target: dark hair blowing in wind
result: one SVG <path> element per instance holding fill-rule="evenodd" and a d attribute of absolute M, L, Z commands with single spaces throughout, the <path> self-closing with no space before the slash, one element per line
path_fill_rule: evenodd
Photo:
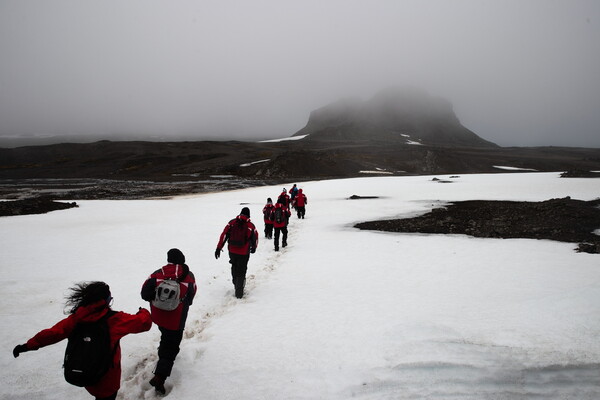
<path fill-rule="evenodd" d="M 87 282 L 79 283 L 69 289 L 70 293 L 66 298 L 66 302 L 65 307 L 70 309 L 66 312 L 73 315 L 79 307 L 90 305 L 101 300 L 107 301 L 107 306 L 110 301 L 111 295 L 109 286 L 105 282 L 96 281 L 94 282 Z"/>

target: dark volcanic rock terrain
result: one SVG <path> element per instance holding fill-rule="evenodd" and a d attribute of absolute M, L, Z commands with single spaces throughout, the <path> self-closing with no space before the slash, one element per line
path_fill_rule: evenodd
<path fill-rule="evenodd" d="M 364 172 L 375 172 L 396 175 L 491 173 L 507 172 L 497 166 L 506 166 L 538 171 L 586 171 L 592 177 L 600 174 L 588 172 L 600 170 L 600 149 L 568 148 L 499 148 L 443 147 L 367 141 L 326 142 L 301 140 L 276 143 L 221 142 L 99 142 L 88 144 L 62 144 L 13 148 L 0 148 L 0 196 L 4 198 L 18 198 L 37 191 L 36 187 L 69 199 L 86 198 L 132 198 L 163 196 L 214 190 L 297 181 L 365 176 Z"/>
<path fill-rule="evenodd" d="M 499 166 L 538 171 L 589 171 L 600 171 L 600 149 L 543 147 L 537 148 L 502 148 L 482 138 L 462 125 L 448 101 L 431 96 L 422 90 L 403 88 L 383 91 L 366 102 L 356 100 L 342 101 L 320 108 L 312 113 L 305 128 L 286 140 L 261 142 L 221 141 L 155 142 L 135 141 L 100 141 L 93 143 L 68 143 L 0 149 L 0 198 L 13 199 L 49 194 L 65 199 L 166 197 L 173 195 L 300 181 L 364 176 L 376 173 L 391 175 L 454 174 L 508 172 Z"/>
<path fill-rule="evenodd" d="M 541 202 L 489 201 L 476 200 L 456 202 L 442 208 L 437 208 L 424 215 L 413 218 L 373 221 L 361 223 L 354 226 L 360 229 L 377 230 L 393 232 L 444 234 L 464 234 L 476 237 L 491 238 L 519 238 L 546 239 L 567 242 L 579 243 L 578 250 L 591 253 L 600 253 L 600 236 L 594 233 L 600 226 L 600 199 L 589 201 L 574 200 L 568 197 L 561 199 L 553 199 Z"/>

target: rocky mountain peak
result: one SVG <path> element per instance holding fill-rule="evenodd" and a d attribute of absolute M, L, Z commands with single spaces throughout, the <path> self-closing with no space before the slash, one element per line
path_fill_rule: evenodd
<path fill-rule="evenodd" d="M 425 90 L 409 87 L 385 89 L 366 101 L 354 98 L 340 100 L 313 111 L 306 126 L 293 136 L 310 135 L 309 140 L 334 141 L 344 141 L 367 140 L 399 142 L 437 146 L 464 147 L 498 147 L 493 143 L 486 141 L 462 125 L 453 110 L 452 104 L 443 98 L 431 96 Z"/>

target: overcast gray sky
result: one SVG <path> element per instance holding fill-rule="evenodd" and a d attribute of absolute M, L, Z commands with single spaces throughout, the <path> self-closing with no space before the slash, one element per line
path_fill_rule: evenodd
<path fill-rule="evenodd" d="M 483 138 L 505 146 L 559 145 L 600 147 L 600 0 L 560 0 L 396 0 L 210 1 L 188 0 L 0 0 L 0 136 L 39 134 L 134 134 L 174 136 L 269 138 L 290 136 L 306 124 L 310 111 L 349 95 L 367 99 L 386 86 L 415 85 L 451 101 L 461 122 Z"/>

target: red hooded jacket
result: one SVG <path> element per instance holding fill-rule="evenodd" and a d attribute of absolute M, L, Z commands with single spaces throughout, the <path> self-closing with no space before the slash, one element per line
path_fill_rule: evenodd
<path fill-rule="evenodd" d="M 174 279 L 179 281 L 180 285 L 180 294 L 181 302 L 175 310 L 169 311 L 163 310 L 150 305 L 152 318 L 153 322 L 164 329 L 173 330 L 180 330 L 184 329 L 188 313 L 189 307 L 192 303 L 197 289 L 194 275 L 186 264 L 179 265 L 170 263 L 152 273 L 142 286 L 141 295 L 144 300 L 151 302 L 155 296 L 155 288 L 162 280 L 169 279 Z"/>
<path fill-rule="evenodd" d="M 277 203 L 279 203 L 283 202 L 286 208 L 289 208 L 290 202 L 291 202 L 290 197 L 284 190 L 279 196 L 277 200 Z"/>
<path fill-rule="evenodd" d="M 297 196 L 294 199 L 294 206 L 297 207 L 303 207 L 308 203 L 306 195 L 303 194 L 302 189 L 299 189 L 298 192 Z"/>
<path fill-rule="evenodd" d="M 220 236 L 217 246 L 217 250 L 219 251 L 223 248 L 225 243 L 229 238 L 229 233 L 234 223 L 235 224 L 240 220 L 246 223 L 247 228 L 246 241 L 243 246 L 235 246 L 229 243 L 228 246 L 228 251 L 235 254 L 243 255 L 247 255 L 256 250 L 258 245 L 258 233 L 254 225 L 246 215 L 238 215 L 237 217 L 228 222 Z"/>
<path fill-rule="evenodd" d="M 282 209 L 284 218 L 283 217 L 282 222 L 273 221 L 274 228 L 281 228 L 286 226 L 288 222 L 288 220 L 291 215 L 291 213 L 289 209 L 282 204 L 278 202 L 275 206 L 275 209 L 281 208 Z"/>
<path fill-rule="evenodd" d="M 120 387 L 121 369 L 121 352 L 119 340 L 128 334 L 148 331 L 152 325 L 150 314 L 147 309 L 141 309 L 134 315 L 118 311 L 107 319 L 111 341 L 111 347 L 116 349 L 114 354 L 113 365 L 102 379 L 95 385 L 86 387 L 87 392 L 96 397 L 107 397 L 118 391 Z M 83 307 L 79 307 L 75 312 L 48 329 L 43 330 L 27 341 L 28 349 L 33 350 L 53 344 L 67 338 L 73 330 L 78 322 L 91 322 L 96 321 L 103 317 L 109 310 L 106 301 L 102 300 L 96 303 Z"/>
<path fill-rule="evenodd" d="M 268 203 L 264 206 L 263 210 L 264 222 L 266 224 L 273 224 L 273 222 L 271 219 L 271 214 L 274 209 L 274 205 L 272 203 Z"/>

